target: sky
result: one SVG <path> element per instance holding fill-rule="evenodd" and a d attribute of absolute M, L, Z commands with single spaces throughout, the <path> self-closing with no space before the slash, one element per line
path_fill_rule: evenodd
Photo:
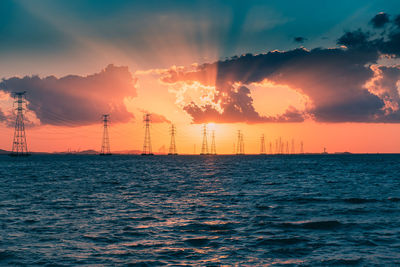
<path fill-rule="evenodd" d="M 265 136 L 266 152 L 275 152 L 276 141 L 280 139 L 292 151 L 299 152 L 302 141 L 306 152 L 322 152 L 325 147 L 328 152 L 381 153 L 400 153 L 400 113 L 399 109 L 400 49 L 400 1 L 229 1 L 225 0 L 201 1 L 132 1 L 2 0 L 0 6 L 0 149 L 11 150 L 15 119 L 12 92 L 26 91 L 26 132 L 29 151 L 50 152 L 93 149 L 100 150 L 102 137 L 102 114 L 110 114 L 110 142 L 112 152 L 142 149 L 144 137 L 143 114 L 152 113 L 151 133 L 153 152 L 167 153 L 170 141 L 170 127 L 172 123 L 177 127 L 176 141 L 178 154 L 200 153 L 203 124 L 207 124 L 209 145 L 211 142 L 211 132 L 215 131 L 217 154 L 233 154 L 239 129 L 243 134 L 245 153 L 259 153 L 261 136 Z"/>

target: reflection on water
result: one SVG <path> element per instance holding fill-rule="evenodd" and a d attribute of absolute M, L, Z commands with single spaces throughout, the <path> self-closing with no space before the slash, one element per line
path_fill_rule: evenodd
<path fill-rule="evenodd" d="M 0 157 L 0 180 L 2 187 L 0 194 L 0 265 L 114 265 L 141 264 L 145 266 L 174 265 L 230 265 L 234 264 L 275 266 L 294 265 L 320 266 L 325 265 L 399 265 L 398 250 L 400 243 L 400 181 L 396 175 L 400 166 L 400 155 L 261 156 L 187 156 L 165 157 L 114 156 L 108 157 L 66 155 L 62 156 L 34 156 L 24 159 Z"/>

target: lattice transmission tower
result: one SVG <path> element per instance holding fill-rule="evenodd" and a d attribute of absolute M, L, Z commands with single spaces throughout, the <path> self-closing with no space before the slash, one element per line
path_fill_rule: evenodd
<path fill-rule="evenodd" d="M 241 134 L 240 147 L 241 153 L 239 154 L 244 155 L 245 154 L 244 147 L 244 136 L 245 135 Z"/>
<path fill-rule="evenodd" d="M 295 154 L 295 142 L 293 138 L 291 141 L 291 154 Z"/>
<path fill-rule="evenodd" d="M 24 113 L 26 109 L 26 100 L 25 96 L 26 92 L 25 91 L 23 92 L 15 92 L 13 93 L 14 101 L 14 105 L 17 104 L 16 110 L 17 112 L 15 127 L 14 136 L 13 140 L 11 156 L 26 156 L 30 155 L 28 151 L 26 139 L 25 129 L 24 122 Z"/>
<path fill-rule="evenodd" d="M 110 148 L 110 143 L 108 131 L 109 114 L 104 114 L 103 117 L 103 131 L 102 144 L 101 148 L 100 155 L 111 155 Z"/>
<path fill-rule="evenodd" d="M 304 148 L 303 141 L 301 141 L 300 146 L 300 154 L 304 154 Z"/>
<path fill-rule="evenodd" d="M 212 133 L 212 137 L 211 148 L 211 152 L 210 154 L 214 155 L 218 154 L 216 152 L 215 135 L 215 130 L 213 130 Z"/>
<path fill-rule="evenodd" d="M 142 155 L 153 155 L 152 150 L 150 134 L 150 130 L 151 116 L 150 114 L 145 114 L 143 120 L 145 124 L 145 136 L 144 140 L 143 149 Z"/>
<path fill-rule="evenodd" d="M 170 144 L 169 151 L 168 155 L 177 155 L 176 143 L 175 142 L 176 128 L 174 124 L 172 124 L 171 127 L 170 131 L 171 137 L 171 138 Z"/>
<path fill-rule="evenodd" d="M 209 154 L 208 150 L 207 135 L 207 128 L 205 123 L 203 126 L 203 139 L 202 144 L 201 151 L 200 155 L 207 155 Z"/>
<path fill-rule="evenodd" d="M 264 133 L 261 137 L 260 153 L 261 154 L 266 154 L 265 141 Z"/>
<path fill-rule="evenodd" d="M 236 148 L 237 149 L 236 154 L 239 155 L 243 155 L 244 153 L 244 144 L 243 135 L 239 129 L 238 132 L 238 138 Z"/>

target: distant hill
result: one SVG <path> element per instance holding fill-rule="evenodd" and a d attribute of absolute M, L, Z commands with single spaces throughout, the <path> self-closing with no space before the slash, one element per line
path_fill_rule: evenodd
<path fill-rule="evenodd" d="M 84 151 L 75 152 L 74 154 L 88 155 L 92 155 L 99 154 L 99 152 L 94 150 L 82 150 Z"/>
<path fill-rule="evenodd" d="M 124 150 L 120 151 L 112 151 L 113 154 L 140 154 L 143 152 L 140 150 Z"/>

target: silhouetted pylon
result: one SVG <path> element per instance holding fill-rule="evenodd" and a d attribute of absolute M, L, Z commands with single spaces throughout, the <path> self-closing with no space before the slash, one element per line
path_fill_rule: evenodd
<path fill-rule="evenodd" d="M 264 133 L 261 137 L 260 153 L 261 154 L 266 154 L 265 144 L 265 140 Z"/>
<path fill-rule="evenodd" d="M 14 92 L 13 95 L 14 99 L 16 99 L 13 104 L 17 103 L 16 111 L 17 109 L 17 115 L 16 119 L 14 135 L 12 147 L 12 151 L 11 156 L 26 156 L 30 155 L 28 152 L 26 138 L 24 123 L 24 114 L 26 103 L 25 96 L 26 92 L 22 92 Z"/>
<path fill-rule="evenodd" d="M 207 135 L 207 127 L 205 123 L 203 126 L 203 138 L 201 151 L 200 155 L 207 155 L 209 154 L 208 150 Z"/>
<path fill-rule="evenodd" d="M 300 146 L 300 154 L 304 154 L 304 148 L 303 141 L 301 141 Z"/>
<path fill-rule="evenodd" d="M 244 136 L 245 135 L 241 134 L 241 143 L 240 144 L 241 154 L 244 155 L 245 154 L 244 150 L 245 152 L 244 147 Z"/>
<path fill-rule="evenodd" d="M 238 138 L 236 148 L 237 149 L 236 154 L 239 155 L 243 155 L 244 153 L 244 146 L 243 135 L 239 129 L 238 132 Z"/>
<path fill-rule="evenodd" d="M 170 144 L 169 151 L 168 155 L 177 155 L 176 145 L 175 140 L 176 129 L 173 123 L 171 126 L 170 134 L 171 132 L 171 139 Z"/>
<path fill-rule="evenodd" d="M 286 141 L 286 154 L 289 154 L 289 143 L 290 142 Z"/>
<path fill-rule="evenodd" d="M 291 154 L 295 154 L 295 144 L 294 139 L 292 139 L 291 144 Z"/>
<path fill-rule="evenodd" d="M 239 129 L 238 132 L 236 146 L 236 154 L 239 155 L 241 150 L 240 151 L 241 143 L 241 133 Z"/>
<path fill-rule="evenodd" d="M 108 130 L 108 122 L 109 114 L 104 114 L 103 117 L 103 131 L 102 144 L 101 148 L 100 155 L 111 155 L 110 148 L 110 144 Z"/>
<path fill-rule="evenodd" d="M 272 142 L 269 142 L 269 154 L 272 154 L 273 153 L 272 148 Z"/>
<path fill-rule="evenodd" d="M 213 129 L 212 134 L 212 139 L 211 148 L 211 152 L 210 154 L 214 155 L 218 154 L 216 152 L 215 135 L 215 131 Z"/>
<path fill-rule="evenodd" d="M 145 136 L 144 140 L 143 149 L 142 155 L 153 155 L 152 150 L 150 134 L 150 130 L 151 116 L 150 114 L 145 114 L 144 116 L 145 130 Z"/>

